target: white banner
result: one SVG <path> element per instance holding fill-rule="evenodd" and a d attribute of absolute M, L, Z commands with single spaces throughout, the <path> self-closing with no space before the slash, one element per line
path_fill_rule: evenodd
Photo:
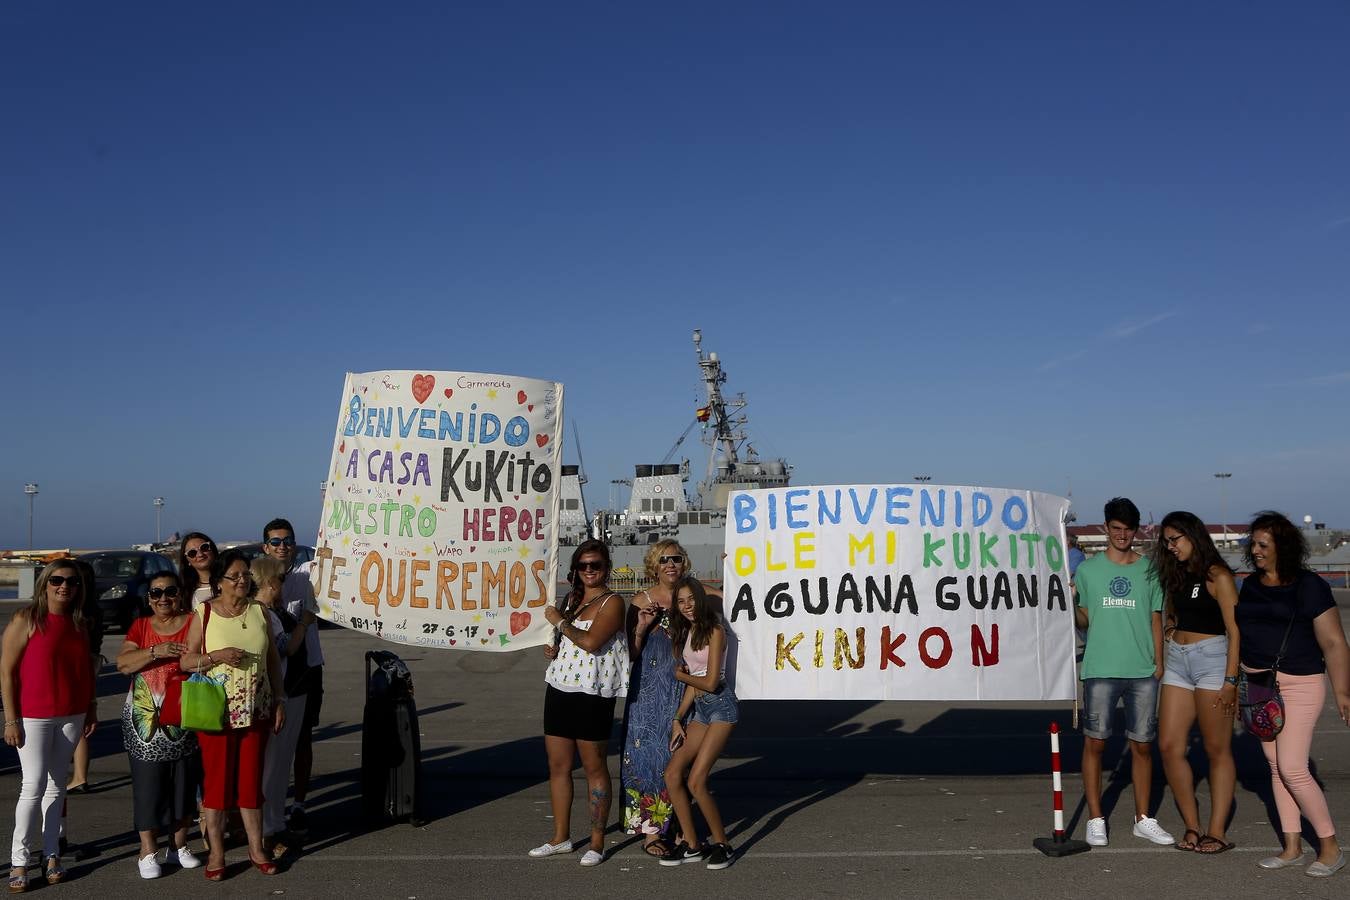
<path fill-rule="evenodd" d="M 514 376 L 450 372 L 384 371 L 346 375 L 311 578 L 323 619 L 397 643 L 432 647 L 500 651 L 543 645 L 553 634 L 540 611 L 555 598 L 556 540 L 563 387 L 558 383 Z"/>
<path fill-rule="evenodd" d="M 1070 503 L 1065 498 L 1037 492 L 932 484 L 795 487 L 736 492 L 729 497 L 724 584 L 726 613 L 735 636 L 735 691 L 744 699 L 1072 700 L 1076 691 L 1072 586 L 1067 567 L 1064 517 Z"/>

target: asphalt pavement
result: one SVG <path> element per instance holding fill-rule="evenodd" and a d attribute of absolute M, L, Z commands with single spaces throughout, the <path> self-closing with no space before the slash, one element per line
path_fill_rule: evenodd
<path fill-rule="evenodd" d="M 1048 725 L 1055 720 L 1063 732 L 1066 814 L 1072 832 L 1081 838 L 1085 821 L 1078 775 L 1082 744 L 1067 707 L 1045 703 L 1000 704 L 834 701 L 743 701 L 741 724 L 711 779 L 738 859 L 723 872 L 692 865 L 664 869 L 642 854 L 638 840 L 611 828 L 605 863 L 590 870 L 577 865 L 580 853 L 533 861 L 524 853 L 552 832 L 541 729 L 544 658 L 539 650 L 500 654 L 404 649 L 345 630 L 323 630 L 327 689 L 309 805 L 310 837 L 302 853 L 270 879 L 248 867 L 244 847 L 232 848 L 228 880 L 208 885 L 199 871 L 172 870 L 152 883 L 138 878 L 127 759 L 121 747 L 118 720 L 128 681 L 108 667 L 100 678 L 100 726 L 93 741 L 92 792 L 70 797 L 70 838 L 82 847 L 81 859 L 66 859 L 71 879 L 61 886 L 33 885 L 44 897 L 182 895 L 398 898 L 652 895 L 712 891 L 748 898 L 919 896 L 963 898 L 1200 896 L 1350 898 L 1350 868 L 1330 879 L 1307 878 L 1299 868 L 1267 873 L 1255 864 L 1278 846 L 1267 766 L 1253 739 L 1235 741 L 1240 783 L 1230 835 L 1237 849 L 1208 859 L 1131 837 L 1129 765 L 1119 740 L 1108 746 L 1106 800 L 1112 832 L 1111 846 L 1061 860 L 1043 857 L 1031 844 L 1051 830 Z M 359 783 L 365 649 L 400 649 L 414 674 L 423 746 L 423 826 L 363 822 Z M 1314 736 L 1313 759 L 1338 823 L 1350 823 L 1350 732 L 1328 703 Z M 1163 826 L 1179 835 L 1182 829 L 1157 762 L 1152 803 Z M 0 750 L 0 780 L 8 797 L 18 796 L 17 755 Z M 584 785 L 579 768 L 572 835 L 584 839 Z M 609 760 L 618 793 L 617 723 Z M 1350 619 L 1350 592 L 1337 591 L 1343 621 Z M 114 656 L 122 636 L 109 635 L 104 654 Z M 1198 784 L 1203 818 L 1207 813 L 1207 783 Z M 1203 779 L 1203 753 L 1194 746 L 1197 777 Z"/>

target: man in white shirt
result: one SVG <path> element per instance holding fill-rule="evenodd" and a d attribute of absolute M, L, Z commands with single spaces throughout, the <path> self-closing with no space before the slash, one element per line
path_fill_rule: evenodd
<path fill-rule="evenodd" d="M 307 696 L 305 718 L 298 740 L 295 754 L 293 800 L 287 827 L 293 834 L 303 837 L 307 832 L 305 805 L 313 764 L 312 734 L 320 713 L 323 695 L 323 657 L 317 622 L 309 624 L 306 634 L 305 651 L 310 668 L 304 685 L 296 688 Z M 288 519 L 278 518 L 267 523 L 263 532 L 263 549 L 265 553 L 282 561 L 288 569 L 283 582 L 281 599 L 285 609 L 298 619 L 305 610 L 314 608 L 314 597 L 310 580 L 310 561 L 295 566 L 296 545 L 294 529 Z"/>

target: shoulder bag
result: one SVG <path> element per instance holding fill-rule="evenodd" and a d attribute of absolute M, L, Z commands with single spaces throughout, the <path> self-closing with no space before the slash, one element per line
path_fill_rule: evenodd
<path fill-rule="evenodd" d="M 219 732 L 224 730 L 226 699 L 224 686 L 201 672 L 201 657 L 205 654 L 204 646 L 211 610 L 210 602 L 203 603 L 203 619 L 202 638 L 199 647 L 198 669 L 181 685 L 181 727 L 198 731 Z"/>

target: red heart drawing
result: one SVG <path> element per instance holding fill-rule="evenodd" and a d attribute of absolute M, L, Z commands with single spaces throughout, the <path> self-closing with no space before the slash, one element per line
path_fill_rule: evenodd
<path fill-rule="evenodd" d="M 471 553 L 472 552 L 476 550 L 476 545 L 471 545 L 469 549 Z"/>
<path fill-rule="evenodd" d="M 445 398 L 451 398 L 453 395 L 453 389 L 448 388 L 443 391 Z"/>
<path fill-rule="evenodd" d="M 419 404 L 424 403 L 434 387 L 435 379 L 433 375 L 415 374 L 412 380 L 412 394 Z"/>
<path fill-rule="evenodd" d="M 541 448 L 547 444 L 549 440 L 549 436 L 545 434 L 537 434 L 535 438 L 537 446 Z"/>
<path fill-rule="evenodd" d="M 386 541 L 383 545 L 386 549 L 388 548 L 388 544 Z"/>
<path fill-rule="evenodd" d="M 534 404 L 528 404 L 527 408 L 527 412 L 528 411 L 532 412 L 534 408 Z"/>
<path fill-rule="evenodd" d="M 449 645 L 453 646 L 457 643 L 455 639 L 451 639 L 448 641 Z"/>
<path fill-rule="evenodd" d="M 340 442 L 339 451 L 340 454 L 345 453 L 345 439 L 344 441 Z"/>
<path fill-rule="evenodd" d="M 519 634 L 527 628 L 531 620 L 531 614 L 525 611 L 511 612 L 510 619 L 510 631 L 513 636 Z"/>
<path fill-rule="evenodd" d="M 527 399 L 527 394 L 522 390 L 517 392 L 517 398 L 518 404 L 524 404 Z"/>
<path fill-rule="evenodd" d="M 494 629 L 489 628 L 486 633 L 490 636 L 494 634 Z"/>

